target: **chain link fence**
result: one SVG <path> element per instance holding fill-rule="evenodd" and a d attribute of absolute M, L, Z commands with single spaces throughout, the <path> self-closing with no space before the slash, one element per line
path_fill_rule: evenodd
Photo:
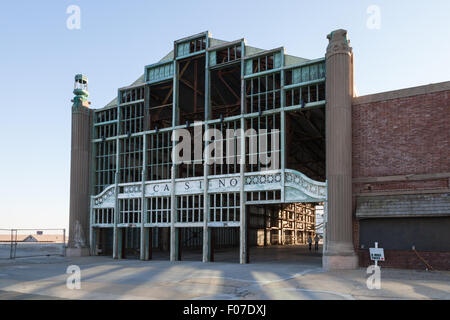
<path fill-rule="evenodd" d="M 31 257 L 54 256 L 65 256 L 66 252 L 66 229 L 0 229 L 0 259 L 11 259 Z"/>

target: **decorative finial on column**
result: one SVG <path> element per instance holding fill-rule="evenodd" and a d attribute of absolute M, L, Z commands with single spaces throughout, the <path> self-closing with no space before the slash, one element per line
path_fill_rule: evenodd
<path fill-rule="evenodd" d="M 348 40 L 347 35 L 347 30 L 342 29 L 338 29 L 330 33 L 330 34 L 326 36 L 329 41 L 327 48 L 326 56 L 329 56 L 340 53 L 346 54 L 345 53 L 351 54 L 352 53 L 352 49 L 350 46 L 350 40 Z"/>

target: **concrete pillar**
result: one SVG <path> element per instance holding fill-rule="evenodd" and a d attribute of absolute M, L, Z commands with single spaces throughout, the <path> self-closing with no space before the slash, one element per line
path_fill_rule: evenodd
<path fill-rule="evenodd" d="M 352 119 L 353 75 L 353 54 L 347 38 L 347 31 L 341 29 L 332 32 L 328 37 L 329 41 L 326 54 L 326 167 L 326 172 L 328 184 L 328 202 L 327 243 L 323 258 L 323 268 L 328 270 L 333 269 L 352 269 L 358 267 L 358 261 L 354 251 L 352 237 Z"/>
<path fill-rule="evenodd" d="M 69 236 L 68 247 L 66 252 L 67 256 L 80 256 L 89 255 L 89 247 L 90 193 L 91 133 L 93 112 L 89 107 L 89 102 L 81 97 L 75 96 L 72 108 L 72 125 L 71 150 L 70 198 L 69 229 Z"/>

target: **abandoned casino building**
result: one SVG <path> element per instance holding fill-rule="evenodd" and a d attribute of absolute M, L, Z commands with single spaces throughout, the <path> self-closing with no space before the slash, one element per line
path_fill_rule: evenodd
<path fill-rule="evenodd" d="M 386 260 L 380 265 L 396 267 L 450 269 L 450 82 L 446 82 L 357 97 L 353 77 L 353 52 L 345 30 L 332 31 L 327 37 L 329 42 L 324 56 L 311 60 L 287 54 L 284 47 L 266 50 L 247 45 L 246 40 L 226 41 L 216 39 L 206 32 L 174 41 L 173 50 L 158 62 L 145 66 L 143 75 L 130 85 L 118 89 L 116 98 L 102 108 L 92 108 L 88 99 L 88 81 L 86 75 L 76 74 L 72 113 L 72 140 L 71 163 L 69 255 L 109 255 L 116 259 L 131 258 L 150 260 L 161 254 L 170 261 L 182 260 L 186 252 L 197 252 L 198 261 L 216 261 L 220 249 L 234 250 L 236 262 L 247 263 L 252 261 L 253 248 L 291 248 L 294 255 L 297 247 L 318 233 L 317 210 L 323 208 L 323 232 L 322 264 L 325 269 L 347 269 L 371 264 L 368 251 L 376 243 L 385 250 Z M 193 161 L 178 161 L 175 156 L 178 144 L 185 144 L 181 154 Z"/>

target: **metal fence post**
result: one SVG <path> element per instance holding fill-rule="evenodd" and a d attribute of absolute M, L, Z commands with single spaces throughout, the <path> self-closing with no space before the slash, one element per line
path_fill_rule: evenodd
<path fill-rule="evenodd" d="M 13 259 L 13 229 L 11 229 L 10 245 L 10 259 Z"/>
<path fill-rule="evenodd" d="M 63 232 L 63 255 L 65 258 L 66 254 L 66 231 L 64 227 Z"/>

